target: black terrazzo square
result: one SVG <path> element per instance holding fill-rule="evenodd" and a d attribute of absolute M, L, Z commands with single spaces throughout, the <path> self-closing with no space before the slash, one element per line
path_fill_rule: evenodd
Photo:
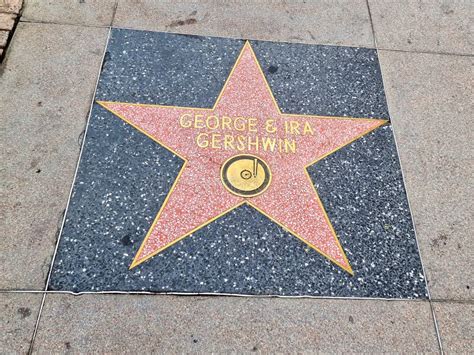
<path fill-rule="evenodd" d="M 225 214 L 130 270 L 132 262 L 185 163 L 182 159 L 96 102 L 101 101 L 206 108 L 213 107 L 246 41 L 241 40 L 117 29 L 113 29 L 107 48 L 75 181 L 48 287 L 52 290 L 80 292 L 93 291 L 136 291 L 265 295 L 397 298 L 427 298 L 427 291 L 392 130 L 389 123 L 374 130 L 310 166 L 308 172 L 352 269 L 352 275 L 329 260 L 250 205 L 244 204 Z M 390 120 L 388 112 L 376 49 L 250 41 L 253 49 L 277 103 L 283 113 Z"/>

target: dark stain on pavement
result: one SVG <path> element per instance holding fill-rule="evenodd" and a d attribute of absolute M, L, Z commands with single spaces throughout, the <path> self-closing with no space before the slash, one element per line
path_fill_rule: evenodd
<path fill-rule="evenodd" d="M 177 20 L 170 23 L 167 27 L 173 28 L 176 27 L 187 25 L 189 25 L 197 23 L 197 20 L 194 18 L 189 18 L 185 20 Z"/>
<path fill-rule="evenodd" d="M 276 73 L 278 70 L 278 66 L 270 65 L 268 69 L 268 72 L 272 74 Z"/>
<path fill-rule="evenodd" d="M 17 311 L 21 316 L 22 319 L 29 317 L 31 315 L 31 311 L 30 308 L 26 307 L 19 307 Z"/>

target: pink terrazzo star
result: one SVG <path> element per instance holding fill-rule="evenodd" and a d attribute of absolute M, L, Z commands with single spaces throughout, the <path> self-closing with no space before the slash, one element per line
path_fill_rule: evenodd
<path fill-rule="evenodd" d="M 251 47 L 247 41 L 213 108 L 209 109 L 110 102 L 98 102 L 104 107 L 149 137 L 167 148 L 183 159 L 185 163 L 143 242 L 130 267 L 136 266 L 219 217 L 244 203 L 253 207 L 287 230 L 309 246 L 351 274 L 352 270 L 306 169 L 310 165 L 332 153 L 385 123 L 385 120 L 355 118 L 297 115 L 281 113 Z M 253 197 L 243 197 L 235 195 L 225 188 L 221 178 L 221 168 L 226 160 L 236 155 L 247 153 L 254 155 L 266 162 L 272 173 L 272 180 L 265 192 Z M 275 140 L 275 146 L 261 144 L 265 139 Z"/>

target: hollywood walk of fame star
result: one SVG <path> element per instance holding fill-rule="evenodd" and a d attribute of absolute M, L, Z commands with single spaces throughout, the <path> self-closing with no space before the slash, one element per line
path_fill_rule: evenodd
<path fill-rule="evenodd" d="M 249 42 L 246 42 L 213 108 L 201 108 L 110 102 L 98 103 L 152 139 L 182 158 L 185 162 L 157 215 L 130 267 L 135 267 L 187 236 L 239 206 L 246 203 L 265 215 L 315 250 L 348 272 L 353 272 L 306 169 L 311 165 L 380 126 L 387 120 L 359 118 L 312 116 L 281 113 Z"/>

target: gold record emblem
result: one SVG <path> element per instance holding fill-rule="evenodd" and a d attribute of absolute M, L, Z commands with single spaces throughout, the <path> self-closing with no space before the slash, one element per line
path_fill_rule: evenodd
<path fill-rule="evenodd" d="M 244 197 L 254 197 L 264 192 L 268 187 L 271 181 L 271 173 L 267 164 L 261 158 L 248 154 L 237 155 L 230 158 L 224 163 L 221 169 L 221 178 L 224 185 L 230 192 L 236 195 Z"/>

